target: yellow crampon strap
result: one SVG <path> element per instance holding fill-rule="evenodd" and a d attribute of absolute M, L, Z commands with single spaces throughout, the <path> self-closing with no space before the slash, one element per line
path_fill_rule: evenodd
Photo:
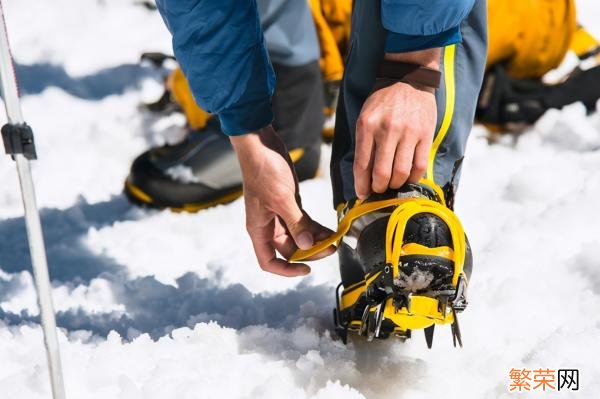
<path fill-rule="evenodd" d="M 453 252 L 448 248 L 439 248 L 440 252 L 446 252 L 445 257 L 454 261 L 454 270 L 452 285 L 458 287 L 460 277 L 463 273 L 466 249 L 466 240 L 464 230 L 457 216 L 449 209 L 433 201 L 426 199 L 417 199 L 400 206 L 392 213 L 388 222 L 386 234 L 386 262 L 392 266 L 392 276 L 400 276 L 400 258 L 404 254 L 406 246 L 403 241 L 406 224 L 412 216 L 422 213 L 428 213 L 436 215 L 446 223 L 450 230 L 453 246 Z M 438 299 L 420 295 L 412 295 L 406 308 L 405 306 L 398 310 L 391 299 L 386 300 L 383 312 L 383 317 L 392 320 L 396 327 L 396 331 L 402 331 L 426 328 L 433 324 L 450 324 L 455 322 L 454 313 L 440 308 L 440 303 Z"/>
<path fill-rule="evenodd" d="M 397 276 L 400 275 L 399 266 L 403 245 L 403 239 L 406 225 L 409 219 L 418 214 L 425 213 L 432 214 L 442 219 L 449 227 L 454 248 L 452 255 L 454 263 L 454 273 L 452 282 L 453 286 L 457 286 L 459 277 L 463 271 L 466 247 L 465 234 L 461 224 L 457 217 L 452 211 L 432 200 L 421 198 L 415 198 L 401 204 L 393 211 L 387 224 L 386 237 L 386 263 L 391 264 L 393 268 L 393 275 Z"/>
<path fill-rule="evenodd" d="M 452 211 L 436 202 L 428 199 L 418 198 L 399 205 L 391 214 L 387 225 L 385 246 L 386 250 L 386 263 L 392 266 L 392 276 L 400 276 L 400 259 L 404 254 L 410 244 L 405 245 L 403 240 L 406 226 L 409 219 L 418 214 L 427 213 L 435 215 L 444 221 L 450 230 L 454 250 L 446 247 L 439 248 L 440 252 L 445 252 L 444 257 L 454 261 L 454 270 L 452 285 L 457 288 L 460 277 L 463 273 L 466 249 L 466 242 L 464 230 L 458 218 Z M 412 295 L 406 307 L 397 309 L 393 300 L 389 299 L 384 303 L 383 317 L 392 321 L 395 325 L 397 331 L 402 331 L 426 328 L 433 324 L 449 324 L 454 322 L 454 313 L 440 309 L 440 304 L 438 299 L 420 295 Z M 367 287 L 374 278 L 370 279 L 366 283 Z"/>
<path fill-rule="evenodd" d="M 322 241 L 317 242 L 312 248 L 304 250 L 299 248 L 290 259 L 293 263 L 306 260 L 333 245 L 339 243 L 349 230 L 355 220 L 364 215 L 386 208 L 399 206 L 403 204 L 412 202 L 416 200 L 415 198 L 392 198 L 390 199 L 375 201 L 368 201 L 357 200 L 351 208 L 342 208 L 341 213 L 345 210 L 345 214 L 339 222 L 337 231 L 331 236 Z M 444 212 L 455 217 L 452 222 L 450 217 L 441 217 L 450 226 L 451 223 L 458 223 L 460 227 L 460 231 L 463 231 L 458 218 L 446 207 L 434 201 L 430 201 L 430 206 L 426 207 L 427 210 L 421 212 L 427 212 L 431 209 L 436 208 L 438 213 L 430 212 L 438 215 L 440 208 Z M 440 199 L 443 205 L 446 203 L 443 190 L 431 180 L 423 178 L 420 183 L 432 189 Z M 462 240 L 464 241 L 464 231 Z"/>
<path fill-rule="evenodd" d="M 351 228 L 353 221 L 364 215 L 386 208 L 400 205 L 402 203 L 408 201 L 405 199 L 394 198 L 392 199 L 369 202 L 364 202 L 360 200 L 356 201 L 354 206 L 350 208 L 340 221 L 338 225 L 338 229 L 336 233 L 324 240 L 318 242 L 311 248 L 307 250 L 298 249 L 289 260 L 293 262 L 306 260 L 328 248 L 330 246 L 340 242 L 343 237 Z"/>

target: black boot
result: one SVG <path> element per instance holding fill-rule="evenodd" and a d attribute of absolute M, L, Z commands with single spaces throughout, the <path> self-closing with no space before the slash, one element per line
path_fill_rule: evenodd
<path fill-rule="evenodd" d="M 552 108 L 559 109 L 575 102 L 583 102 L 588 112 L 594 111 L 596 103 L 600 97 L 600 65 L 587 70 L 577 69 L 562 82 L 552 85 L 544 84 L 541 79 L 516 79 L 509 76 L 502 65 L 495 65 L 486 72 L 478 101 L 476 112 L 476 118 L 478 122 L 511 130 L 519 130 L 534 123 L 548 110 Z"/>
<path fill-rule="evenodd" d="M 170 208 L 176 210 L 195 211 L 219 204 L 230 202 L 242 194 L 242 178 L 237 159 L 228 137 L 221 132 L 217 118 L 211 118 L 207 126 L 200 131 L 191 132 L 181 143 L 152 149 L 142 154 L 134 161 L 125 185 L 125 194 L 135 202 L 158 208 Z M 320 157 L 320 136 L 324 120 L 323 111 L 324 103 L 320 69 L 317 61 L 303 66 L 294 67 L 274 65 L 277 81 L 273 98 L 274 125 L 290 152 L 299 180 L 314 178 L 318 170 Z"/>

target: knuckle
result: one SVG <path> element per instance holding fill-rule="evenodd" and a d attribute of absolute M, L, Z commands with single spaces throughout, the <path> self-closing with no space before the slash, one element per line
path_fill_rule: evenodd
<path fill-rule="evenodd" d="M 403 121 L 399 118 L 394 117 L 394 115 L 387 115 L 382 122 L 382 126 L 385 131 L 394 132 L 401 130 L 403 126 Z"/>
<path fill-rule="evenodd" d="M 390 173 L 388 169 L 383 167 L 378 166 L 374 168 L 373 172 L 373 176 L 375 180 L 382 181 L 389 180 L 390 174 Z"/>
<path fill-rule="evenodd" d="M 354 164 L 354 170 L 360 172 L 366 171 L 368 168 L 369 164 L 368 160 L 367 160 L 363 158 L 356 158 Z"/>
<path fill-rule="evenodd" d="M 418 147 L 417 151 L 421 154 L 422 154 L 423 158 L 428 158 L 429 153 L 433 144 L 433 134 L 425 138 L 421 138 L 417 143 Z"/>
<path fill-rule="evenodd" d="M 374 182 L 372 186 L 373 191 L 377 193 L 381 193 L 385 191 L 387 187 L 387 185 L 382 184 L 378 184 Z"/>
<path fill-rule="evenodd" d="M 393 177 L 392 175 L 390 186 L 393 188 L 398 188 L 400 187 L 406 182 L 410 175 L 410 170 L 404 166 L 398 166 L 394 165 Z"/>
<path fill-rule="evenodd" d="M 377 126 L 377 120 L 376 116 L 372 115 L 364 115 L 364 114 L 359 117 L 357 124 L 362 131 L 368 132 L 373 131 Z"/>
<path fill-rule="evenodd" d="M 427 162 L 426 162 L 422 160 L 419 160 L 414 162 L 413 168 L 416 174 L 422 174 L 426 171 L 427 167 Z"/>
<path fill-rule="evenodd" d="M 403 170 L 394 173 L 394 179 L 393 179 L 398 185 L 402 185 L 408 178 L 409 173 Z"/>
<path fill-rule="evenodd" d="M 392 131 L 393 124 L 393 120 L 388 116 L 387 116 L 383 118 L 382 119 L 379 124 L 384 135 L 388 135 L 387 134 L 391 129 Z"/>
<path fill-rule="evenodd" d="M 396 189 L 401 188 L 402 184 L 403 183 L 397 182 L 392 180 L 389 185 L 389 188 L 394 189 Z"/>
<path fill-rule="evenodd" d="M 366 117 L 365 117 L 361 115 L 358 119 L 357 122 L 357 130 L 359 130 L 359 132 L 363 133 L 367 130 Z"/>
<path fill-rule="evenodd" d="M 289 220 L 284 222 L 286 227 L 292 235 L 294 235 L 302 231 L 302 226 L 300 222 L 301 221 Z"/>
<path fill-rule="evenodd" d="M 396 180 L 400 180 L 404 179 L 405 180 L 409 175 L 409 170 L 404 166 L 394 166 L 394 177 Z"/>

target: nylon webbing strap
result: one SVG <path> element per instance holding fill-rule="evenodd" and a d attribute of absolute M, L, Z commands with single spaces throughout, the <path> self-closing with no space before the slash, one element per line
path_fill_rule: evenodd
<path fill-rule="evenodd" d="M 438 89 L 441 81 L 441 72 L 437 70 L 417 64 L 387 60 L 383 60 L 378 67 L 377 77 L 378 83 L 383 83 L 383 81 L 400 82 L 421 85 L 433 89 Z"/>

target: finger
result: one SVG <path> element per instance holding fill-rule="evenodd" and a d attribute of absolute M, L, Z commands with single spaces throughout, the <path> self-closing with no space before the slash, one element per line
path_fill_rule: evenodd
<path fill-rule="evenodd" d="M 312 221 L 311 226 L 311 230 L 315 241 L 322 241 L 332 236 L 334 232 L 328 228 L 315 221 Z M 333 244 L 322 251 L 306 259 L 310 261 L 324 258 L 334 253 L 337 249 Z"/>
<path fill-rule="evenodd" d="M 297 202 L 294 196 L 288 196 L 283 198 L 274 205 L 274 211 L 281 219 L 287 230 L 292 237 L 297 247 L 305 250 L 310 248 L 314 243 L 314 238 L 311 226 L 312 221 L 300 207 Z"/>
<path fill-rule="evenodd" d="M 263 270 L 275 274 L 286 277 L 293 277 L 304 276 L 310 273 L 311 269 L 308 265 L 301 263 L 291 263 L 278 258 L 274 258 Z"/>
<path fill-rule="evenodd" d="M 313 235 L 317 241 L 321 241 L 326 239 L 334 234 L 335 232 L 328 228 L 322 225 L 315 221 L 313 221 L 312 226 L 311 224 L 312 228 Z"/>
<path fill-rule="evenodd" d="M 289 259 L 296 251 L 298 247 L 290 234 L 285 228 L 279 218 L 276 220 L 275 235 L 273 241 L 275 249 L 286 259 Z M 307 215 L 307 216 L 311 221 L 309 229 L 315 242 L 323 241 L 335 233 L 331 230 L 314 221 Z M 336 251 L 335 246 L 331 246 L 317 255 L 320 255 L 314 259 L 319 259 L 330 255 Z M 314 260 L 312 257 L 306 260 Z"/>
<path fill-rule="evenodd" d="M 276 229 L 275 227 L 276 234 L 273 240 L 274 246 L 277 252 L 283 256 L 287 260 L 291 258 L 298 248 L 295 242 L 287 230 L 283 227 L 282 222 L 280 222 L 278 217 L 276 224 Z M 316 242 L 324 240 L 331 236 L 334 233 L 330 230 L 316 222 L 312 221 L 311 227 L 310 229 Z M 321 259 L 334 253 L 338 249 L 333 245 L 332 245 L 304 260 L 311 261 Z"/>
<path fill-rule="evenodd" d="M 430 155 L 431 143 L 427 141 L 420 141 L 417 145 L 414 152 L 414 157 L 412 163 L 412 168 L 409 176 L 408 181 L 412 183 L 417 183 L 426 173 Z"/>
<path fill-rule="evenodd" d="M 359 119 L 356 130 L 356 138 L 354 163 L 353 167 L 355 190 L 358 198 L 363 199 L 367 198 L 371 191 L 371 173 L 373 162 L 373 148 L 374 150 L 373 132 Z"/>
<path fill-rule="evenodd" d="M 391 179 L 395 153 L 398 146 L 397 142 L 393 138 L 388 139 L 387 138 L 382 141 L 375 143 L 374 160 L 372 174 L 372 190 L 377 193 L 383 193 L 388 189 Z"/>
<path fill-rule="evenodd" d="M 290 258 L 298 248 L 292 236 L 286 231 L 282 235 L 277 236 L 273 239 L 273 243 L 274 247 L 278 253 L 282 255 L 286 260 Z"/>
<path fill-rule="evenodd" d="M 288 277 L 302 276 L 310 273 L 310 267 L 304 264 L 298 263 L 290 263 L 277 258 L 276 255 L 275 249 L 270 242 L 251 237 L 253 245 L 258 262 L 262 270 L 272 273 Z"/>
<path fill-rule="evenodd" d="M 335 232 L 328 228 L 313 220 L 309 215 L 304 212 L 306 218 L 309 222 L 308 228 L 311 232 L 316 241 L 321 241 L 333 235 Z"/>
<path fill-rule="evenodd" d="M 285 259 L 289 259 L 295 252 L 298 248 L 295 243 L 292 237 L 286 234 L 278 237 L 274 239 L 273 243 L 275 248 Z M 333 254 L 337 249 L 333 244 L 325 249 L 318 253 L 304 260 L 308 261 L 312 261 L 324 258 Z"/>
<path fill-rule="evenodd" d="M 398 189 L 406 182 L 411 172 L 415 147 L 414 141 L 409 138 L 407 138 L 400 142 L 397 147 L 395 152 L 394 161 L 389 187 L 393 189 Z"/>

